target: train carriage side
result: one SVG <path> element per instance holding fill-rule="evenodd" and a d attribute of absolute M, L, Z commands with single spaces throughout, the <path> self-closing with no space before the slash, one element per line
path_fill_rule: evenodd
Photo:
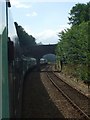
<path fill-rule="evenodd" d="M 9 0 L 8 1 L 4 0 L 6 1 L 0 1 L 0 24 L 1 22 L 0 29 L 0 119 L 5 118 L 13 118 L 20 117 L 20 111 L 21 107 L 20 105 L 21 99 L 22 98 L 18 97 L 21 91 L 20 92 L 21 85 L 23 78 L 22 74 L 23 70 L 22 60 L 21 60 L 19 55 L 20 53 L 17 56 L 16 52 L 15 41 L 14 37 L 17 37 L 15 29 L 14 22 L 11 15 L 11 6 Z M 19 59 L 19 61 L 16 60 Z"/>

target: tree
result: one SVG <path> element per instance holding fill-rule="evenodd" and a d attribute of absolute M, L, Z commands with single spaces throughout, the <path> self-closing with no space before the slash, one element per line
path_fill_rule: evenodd
<path fill-rule="evenodd" d="M 81 4 L 79 3 L 72 7 L 72 9 L 70 11 L 70 17 L 68 17 L 68 18 L 70 22 L 69 24 L 76 25 L 78 25 L 84 21 L 86 22 L 90 20 L 90 2 L 86 3 L 88 4 Z"/>
<path fill-rule="evenodd" d="M 60 35 L 57 36 L 61 37 L 59 39 L 60 41 L 57 46 L 57 54 L 59 57 L 59 58 L 63 60 L 64 58 L 64 60 L 67 64 L 68 65 L 73 65 L 73 69 L 75 65 L 75 71 L 74 71 L 77 76 L 79 76 L 81 79 L 86 80 L 90 79 L 88 75 L 89 74 L 90 74 L 88 70 L 88 67 L 90 59 L 90 51 L 88 45 L 88 31 L 89 27 L 88 26 L 90 22 L 82 22 L 81 24 L 73 26 L 69 29 L 58 34 Z M 77 72 L 76 70 L 77 68 Z"/>

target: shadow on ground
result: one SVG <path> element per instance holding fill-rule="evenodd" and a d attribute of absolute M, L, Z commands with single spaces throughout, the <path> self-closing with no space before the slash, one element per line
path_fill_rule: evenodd
<path fill-rule="evenodd" d="M 32 72 L 28 74 L 27 75 L 27 76 L 25 80 L 24 81 L 23 92 L 22 113 L 22 118 L 63 118 L 63 116 L 55 105 L 50 98 L 44 86 L 41 81 L 40 74 L 39 72 Z"/>

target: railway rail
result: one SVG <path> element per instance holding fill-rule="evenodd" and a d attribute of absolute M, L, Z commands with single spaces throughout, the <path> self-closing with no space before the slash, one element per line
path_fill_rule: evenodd
<path fill-rule="evenodd" d="M 47 66 L 46 70 L 50 72 L 47 72 L 47 75 L 50 80 L 56 88 L 57 89 L 59 90 L 68 101 L 74 108 L 76 112 L 77 110 L 77 113 L 80 113 L 80 117 L 84 119 L 88 119 L 89 120 L 90 119 L 89 112 L 89 104 L 90 98 L 89 98 L 78 91 L 69 85 L 58 77 L 55 73 L 51 71 L 52 67 L 51 66 Z"/>

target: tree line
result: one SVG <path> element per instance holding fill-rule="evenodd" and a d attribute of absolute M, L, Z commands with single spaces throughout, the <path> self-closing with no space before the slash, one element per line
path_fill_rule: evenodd
<path fill-rule="evenodd" d="M 90 60 L 90 50 L 89 46 L 90 36 L 90 2 L 86 3 L 88 4 L 79 4 L 81 3 L 75 4 L 72 8 L 69 13 L 70 17 L 68 17 L 69 21 L 69 24 L 71 24 L 71 28 L 70 29 L 66 29 L 58 33 L 59 41 L 56 49 L 57 59 L 58 64 L 60 62 L 58 61 L 63 61 L 64 67 L 63 67 L 64 69 L 62 70 L 66 71 L 64 70 L 68 71 L 69 74 L 71 74 L 79 79 L 84 80 L 90 80 L 90 74 L 89 70 Z"/>

